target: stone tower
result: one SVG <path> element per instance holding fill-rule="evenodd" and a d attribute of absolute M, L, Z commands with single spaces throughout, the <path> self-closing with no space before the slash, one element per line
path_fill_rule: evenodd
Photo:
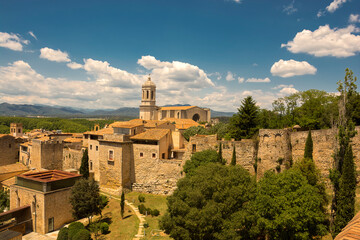
<path fill-rule="evenodd" d="M 147 120 L 157 120 L 157 116 L 156 97 L 156 86 L 151 80 L 150 76 L 149 76 L 147 81 L 142 85 L 142 98 L 140 108 L 140 119 Z"/>
<path fill-rule="evenodd" d="M 15 137 L 22 137 L 23 135 L 23 128 L 22 123 L 11 123 L 10 126 L 10 134 Z"/>

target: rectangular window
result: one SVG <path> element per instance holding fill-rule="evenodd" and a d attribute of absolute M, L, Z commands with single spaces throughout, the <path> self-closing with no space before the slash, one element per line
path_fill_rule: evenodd
<path fill-rule="evenodd" d="M 143 152 L 140 152 L 140 157 L 143 157 Z"/>
<path fill-rule="evenodd" d="M 93 164 L 91 160 L 90 163 L 90 170 L 93 170 Z"/>
<path fill-rule="evenodd" d="M 9 144 L 9 148 L 11 148 L 11 144 Z"/>
<path fill-rule="evenodd" d="M 165 159 L 165 153 L 162 153 L 162 159 Z"/>
<path fill-rule="evenodd" d="M 196 144 L 192 144 L 192 152 L 196 152 Z"/>
<path fill-rule="evenodd" d="M 98 151 L 98 146 L 96 146 L 96 151 Z"/>
<path fill-rule="evenodd" d="M 90 150 L 92 150 L 92 145 L 90 145 Z"/>
<path fill-rule="evenodd" d="M 52 217 L 53 218 L 49 218 L 48 221 L 48 232 L 50 232 L 54 231 L 54 218 Z"/>
<path fill-rule="evenodd" d="M 113 150 L 109 150 L 108 159 L 108 161 L 114 161 L 114 151 Z"/>
<path fill-rule="evenodd" d="M 152 158 L 156 158 L 156 153 L 152 153 Z"/>

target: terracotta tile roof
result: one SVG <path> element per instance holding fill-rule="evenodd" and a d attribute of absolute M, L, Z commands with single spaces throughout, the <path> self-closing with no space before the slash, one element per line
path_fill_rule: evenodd
<path fill-rule="evenodd" d="M 36 138 L 36 140 L 44 141 L 47 141 L 51 139 L 47 136 L 42 136 L 44 137 Z"/>
<path fill-rule="evenodd" d="M 80 177 L 81 175 L 58 170 L 46 170 L 48 171 L 43 171 L 32 173 L 27 173 L 17 176 L 21 178 L 37 181 L 40 182 L 51 182 L 66 179 L 77 177 Z"/>
<path fill-rule="evenodd" d="M 82 139 L 78 138 L 69 137 L 71 138 L 67 138 L 62 141 L 64 142 L 68 142 L 73 143 L 78 142 L 82 142 Z"/>
<path fill-rule="evenodd" d="M 11 178 L 5 180 L 0 183 L 4 186 L 6 186 L 8 187 L 15 184 L 16 183 L 16 179 L 15 177 L 11 177 Z"/>
<path fill-rule="evenodd" d="M 144 125 L 143 124 L 143 123 L 139 121 L 140 122 L 125 121 L 127 122 L 115 122 L 111 124 L 110 123 L 110 127 L 117 128 L 132 128 L 140 126 Z"/>
<path fill-rule="evenodd" d="M 199 126 L 200 124 L 191 119 L 182 119 L 170 118 L 166 118 L 162 120 L 168 121 L 172 123 L 175 122 L 175 127 L 178 129 L 187 129 L 194 126 Z"/>
<path fill-rule="evenodd" d="M 31 142 L 27 142 L 19 144 L 22 146 L 27 146 L 25 147 L 29 146 L 32 146 Z"/>
<path fill-rule="evenodd" d="M 195 107 L 197 106 L 171 106 L 167 107 L 160 107 L 160 110 L 187 110 Z"/>
<path fill-rule="evenodd" d="M 27 171 L 29 170 L 28 167 L 27 167 L 21 163 L 17 162 L 17 163 L 1 166 L 0 167 L 0 174 L 15 172 L 22 171 Z"/>
<path fill-rule="evenodd" d="M 360 240 L 360 212 L 358 212 L 354 217 L 345 227 L 335 238 L 335 240 Z"/>
<path fill-rule="evenodd" d="M 149 120 L 135 119 L 131 119 L 133 120 L 128 121 L 132 123 L 143 124 L 145 128 L 154 128 L 163 124 L 171 123 L 169 121 L 161 120 Z"/>
<path fill-rule="evenodd" d="M 163 138 L 166 134 L 170 133 L 170 130 L 168 129 L 150 129 L 144 132 L 131 137 L 130 139 L 135 140 L 159 140 Z"/>
<path fill-rule="evenodd" d="M 12 136 L 9 134 L 0 134 L 0 138 L 7 136 Z"/>
<path fill-rule="evenodd" d="M 83 134 L 86 134 L 97 135 L 112 134 L 114 133 L 114 131 L 112 127 L 108 127 L 110 128 L 104 128 L 97 131 L 88 131 Z"/>

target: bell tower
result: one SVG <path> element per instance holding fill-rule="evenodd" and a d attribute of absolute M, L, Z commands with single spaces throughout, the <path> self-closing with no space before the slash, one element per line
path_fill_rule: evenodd
<path fill-rule="evenodd" d="M 157 116 L 156 97 L 156 86 L 151 80 L 150 74 L 148 78 L 148 79 L 142 86 L 142 98 L 140 108 L 140 119 L 147 120 L 157 120 Z"/>

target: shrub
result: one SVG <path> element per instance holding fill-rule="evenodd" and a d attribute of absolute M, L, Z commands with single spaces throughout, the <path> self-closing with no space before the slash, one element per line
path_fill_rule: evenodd
<path fill-rule="evenodd" d="M 151 215 L 154 216 L 159 216 L 160 213 L 158 209 L 154 209 L 151 211 Z"/>
<path fill-rule="evenodd" d="M 145 202 L 145 196 L 141 194 L 138 196 L 139 203 L 140 202 Z"/>
<path fill-rule="evenodd" d="M 78 230 L 78 231 L 72 239 L 73 240 L 89 240 L 91 239 L 91 235 L 89 231 L 85 229 L 82 229 Z"/>
<path fill-rule="evenodd" d="M 147 223 L 145 223 L 143 224 L 144 228 L 148 228 L 149 226 L 149 224 Z"/>
<path fill-rule="evenodd" d="M 152 209 L 150 208 L 146 208 L 145 211 L 146 211 L 145 214 L 150 215 L 151 215 Z"/>
<path fill-rule="evenodd" d="M 71 240 L 74 238 L 74 237 L 80 230 L 85 229 L 84 225 L 80 222 L 74 222 L 70 224 L 68 228 L 69 229 L 68 232 L 68 238 Z"/>
<path fill-rule="evenodd" d="M 100 225 L 100 229 L 102 234 L 105 234 L 109 232 L 109 227 L 108 223 L 104 222 L 103 221 Z"/>
<path fill-rule="evenodd" d="M 140 204 L 138 207 L 140 214 L 144 214 L 146 210 L 146 206 L 145 208 L 144 204 Z"/>
<path fill-rule="evenodd" d="M 68 236 L 69 230 L 67 227 L 62 227 L 64 228 L 61 228 L 58 234 L 57 240 L 68 240 Z"/>

